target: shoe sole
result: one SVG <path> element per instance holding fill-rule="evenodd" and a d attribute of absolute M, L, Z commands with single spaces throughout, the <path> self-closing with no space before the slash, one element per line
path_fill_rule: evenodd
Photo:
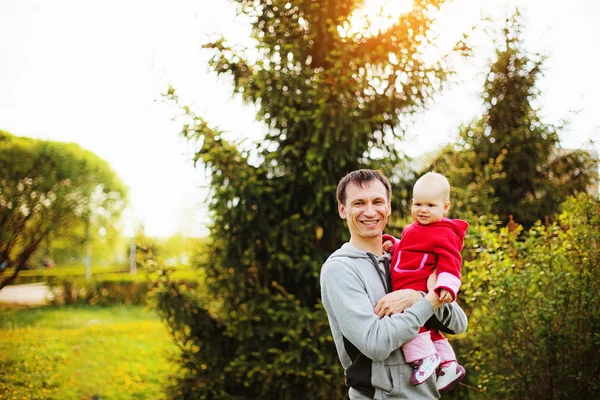
<path fill-rule="evenodd" d="M 466 371 L 463 369 L 462 373 L 453 381 L 451 382 L 447 385 L 442 388 L 438 389 L 439 392 L 444 392 L 449 391 L 459 382 L 466 376 Z"/>

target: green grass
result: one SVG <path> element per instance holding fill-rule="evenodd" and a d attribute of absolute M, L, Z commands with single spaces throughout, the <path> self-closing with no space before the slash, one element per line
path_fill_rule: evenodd
<path fill-rule="evenodd" d="M 169 354 L 175 354 L 176 347 L 166 329 L 155 313 L 145 310 L 142 306 L 82 307 L 16 307 L 0 306 L 0 399 L 90 399 L 96 394 L 102 399 L 164 399 L 163 388 L 168 381 L 168 376 L 176 373 L 176 366 L 168 361 Z"/>

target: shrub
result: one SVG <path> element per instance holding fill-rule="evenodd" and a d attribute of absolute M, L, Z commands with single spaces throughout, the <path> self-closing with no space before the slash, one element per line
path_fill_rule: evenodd
<path fill-rule="evenodd" d="M 576 399 L 593 398 L 600 388 L 598 377 L 600 373 L 600 250 L 600 205 L 597 200 L 583 195 L 566 201 L 556 223 L 548 226 L 537 224 L 527 232 L 517 229 L 512 232 L 507 228 L 496 229 L 493 225 L 473 227 L 477 239 L 468 241 L 463 272 L 463 298 L 470 315 L 470 322 L 465 349 L 464 361 L 471 373 L 470 382 L 475 382 L 481 392 L 481 398 Z M 473 391 L 467 397 L 479 397 Z"/>
<path fill-rule="evenodd" d="M 96 276 L 90 281 L 86 281 L 85 278 L 73 276 L 51 277 L 48 280 L 55 304 L 85 304 L 96 305 L 125 304 L 130 305 L 145 304 L 148 292 L 152 289 L 153 285 L 151 281 L 147 279 L 144 274 L 134 276 L 129 274 L 121 273 L 115 273 Z M 185 278 L 175 278 L 176 283 L 188 287 L 197 287 L 200 280 L 185 273 Z"/>

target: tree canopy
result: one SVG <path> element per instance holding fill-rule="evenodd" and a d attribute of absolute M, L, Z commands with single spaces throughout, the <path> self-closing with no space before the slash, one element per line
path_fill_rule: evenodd
<path fill-rule="evenodd" d="M 566 150 L 561 148 L 559 134 L 564 127 L 542 122 L 536 103 L 539 91 L 536 85 L 543 70 L 544 56 L 527 51 L 523 42 L 521 17 L 518 10 L 506 22 L 501 41 L 498 45 L 495 59 L 491 63 L 483 86 L 482 97 L 484 109 L 481 117 L 461 129 L 459 142 L 447 147 L 433 163 L 434 167 L 448 175 L 452 184 L 457 190 L 457 212 L 470 210 L 477 214 L 494 214 L 507 223 L 511 215 L 518 222 L 528 227 L 538 221 L 554 215 L 563 201 L 570 195 L 583 192 L 597 179 L 597 160 L 593 160 L 585 150 Z"/>
<path fill-rule="evenodd" d="M 109 230 L 126 204 L 126 188 L 108 163 L 93 153 L 73 143 L 65 143 L 14 136 L 4 131 L 0 131 L 0 227 L 0 262 L 13 268 L 10 275 L 1 277 L 0 288 L 11 282 L 28 263 L 36 250 L 45 240 L 86 232 L 78 227 L 89 225 Z"/>

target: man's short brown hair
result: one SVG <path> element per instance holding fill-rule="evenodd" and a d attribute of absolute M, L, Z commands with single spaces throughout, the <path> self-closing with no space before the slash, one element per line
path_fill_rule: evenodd
<path fill-rule="evenodd" d="M 355 184 L 358 188 L 363 188 L 375 180 L 382 182 L 386 189 L 388 203 L 391 199 L 391 185 L 388 179 L 382 174 L 379 171 L 367 169 L 359 169 L 361 170 L 356 170 L 349 173 L 340 180 L 337 187 L 336 195 L 337 201 L 345 205 L 346 197 L 346 189 L 349 183 Z"/>

